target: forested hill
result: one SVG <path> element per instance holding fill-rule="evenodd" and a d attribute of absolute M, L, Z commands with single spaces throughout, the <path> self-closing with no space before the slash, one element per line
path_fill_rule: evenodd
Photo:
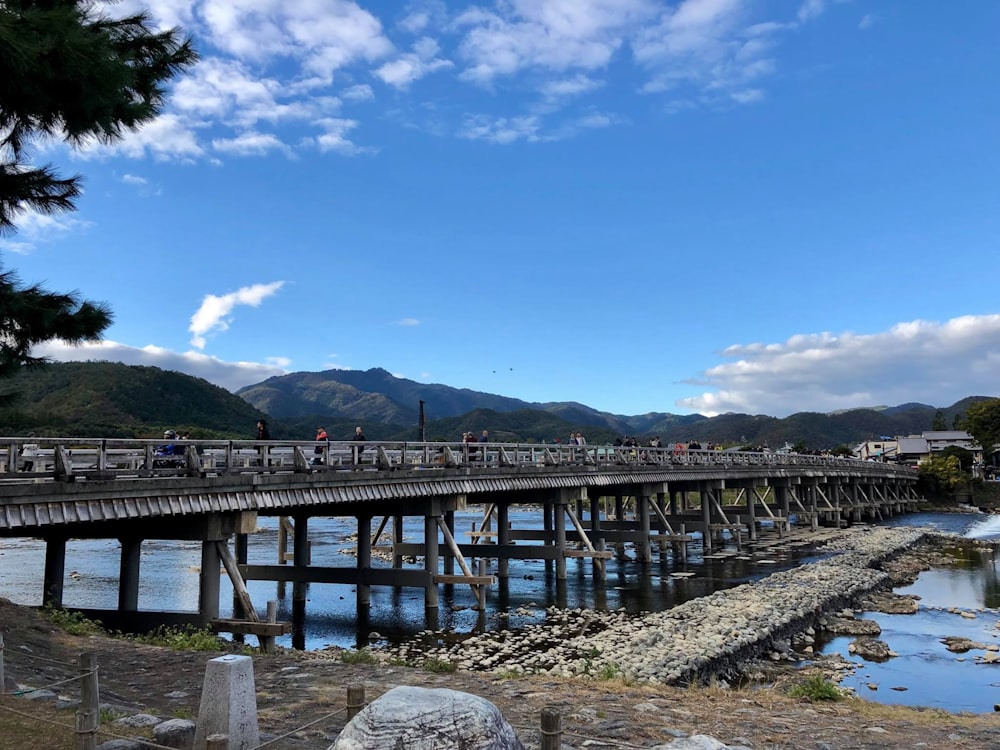
<path fill-rule="evenodd" d="M 656 434 L 665 442 L 696 440 L 730 445 L 799 444 L 818 449 L 854 444 L 873 437 L 915 434 L 931 429 L 938 413 L 949 429 L 971 402 L 988 398 L 979 395 L 942 408 L 913 403 L 892 407 L 847 410 L 829 414 L 803 412 L 781 419 L 764 415 L 728 414 L 712 417 L 655 413 L 634 416 L 612 415 L 575 403 L 536 404 L 437 384 L 424 391 L 383 371 L 352 374 L 347 384 L 324 376 L 330 373 L 299 373 L 288 382 L 272 378 L 241 393 L 269 394 L 267 414 L 238 396 L 199 378 L 157 368 L 102 362 L 54 364 L 25 371 L 16 378 L 0 385 L 0 390 L 19 395 L 13 406 L 0 410 L 0 431 L 7 435 L 38 434 L 84 436 L 158 437 L 166 427 L 190 432 L 192 437 L 253 438 L 257 419 L 268 418 L 274 438 L 310 440 L 321 423 L 333 439 L 349 439 L 356 425 L 362 425 L 369 439 L 417 440 L 418 408 L 407 408 L 395 400 L 399 398 L 426 402 L 426 437 L 430 440 L 459 440 L 463 432 L 488 430 L 495 441 L 565 441 L 571 432 L 583 432 L 590 442 L 611 442 L 617 437 L 630 434 L 644 440 Z M 494 407 L 476 406 L 458 414 L 441 413 L 482 401 Z M 388 393 L 368 391 L 378 381 L 393 386 Z M 313 399 L 299 400 L 300 392 L 313 388 Z"/>
<path fill-rule="evenodd" d="M 0 412 L 0 431 L 5 435 L 19 435 L 29 431 L 44 435 L 123 437 L 157 437 L 167 428 L 191 432 L 192 437 L 255 437 L 256 420 L 267 417 L 238 396 L 203 379 L 154 367 L 134 366 L 108 362 L 70 362 L 25 369 L 11 381 L 0 383 L 0 390 L 15 395 L 14 403 Z"/>

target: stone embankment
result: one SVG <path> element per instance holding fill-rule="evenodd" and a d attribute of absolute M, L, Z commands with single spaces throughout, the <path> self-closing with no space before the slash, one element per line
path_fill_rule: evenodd
<path fill-rule="evenodd" d="M 559 678 L 589 675 L 604 677 L 620 676 L 631 681 L 669 685 L 682 685 L 738 673 L 740 665 L 769 654 L 795 634 L 812 627 L 823 613 L 839 609 L 867 592 L 891 586 L 889 574 L 875 567 L 882 561 L 919 543 L 928 531 L 910 528 L 861 527 L 847 530 L 824 547 L 831 557 L 688 602 L 666 611 L 638 616 L 619 611 L 606 613 L 584 610 L 548 610 L 546 623 L 527 627 L 518 632 L 493 632 L 472 636 L 456 644 L 444 644 L 437 633 L 427 630 L 408 643 L 387 649 L 388 657 L 419 664 L 435 660 L 454 663 L 459 669 L 484 671 L 500 674 L 544 674 Z"/>

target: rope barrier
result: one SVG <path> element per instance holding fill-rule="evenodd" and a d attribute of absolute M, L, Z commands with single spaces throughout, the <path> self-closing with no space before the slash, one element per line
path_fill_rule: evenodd
<path fill-rule="evenodd" d="M 346 707 L 323 716 L 302 726 L 298 727 L 258 745 L 251 750 L 258 750 L 280 740 L 288 737 L 295 733 L 338 715 L 347 711 Z"/>
<path fill-rule="evenodd" d="M 109 737 L 113 739 L 130 740 L 134 741 L 136 737 L 117 734 L 107 729 L 106 730 L 103 725 L 97 729 L 97 734 Z M 148 748 L 152 750 L 177 750 L 169 746 L 161 745 L 150 739 L 142 738 L 141 742 L 142 748 Z"/>
<path fill-rule="evenodd" d="M 84 678 L 93 674 L 97 674 L 98 670 L 94 669 L 57 682 L 52 683 L 39 687 L 34 687 L 16 691 L 9 693 L 9 695 L 16 696 L 21 696 L 35 692 L 48 689 Z"/>
<path fill-rule="evenodd" d="M 75 731 L 75 726 L 66 724 L 50 719 L 33 714 L 22 712 L 0 703 L 0 710 L 6 711 L 13 714 L 26 718 L 55 725 L 56 726 L 67 729 L 71 732 Z"/>
<path fill-rule="evenodd" d="M 14 657 L 16 659 L 21 657 L 32 660 L 55 664 L 71 668 L 75 668 L 75 663 L 51 659 L 39 656 L 19 650 L 12 650 L 7 654 L 7 658 Z M 4 648 L 0 646 L 0 652 L 5 652 Z"/>

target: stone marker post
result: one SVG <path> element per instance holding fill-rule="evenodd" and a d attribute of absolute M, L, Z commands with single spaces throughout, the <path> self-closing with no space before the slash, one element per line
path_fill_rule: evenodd
<path fill-rule="evenodd" d="M 195 735 L 194 750 L 207 750 L 209 736 L 220 734 L 228 736 L 228 747 L 232 750 L 249 750 L 259 745 L 259 731 L 252 658 L 248 656 L 238 655 L 227 655 L 209 660 L 207 664 Z"/>

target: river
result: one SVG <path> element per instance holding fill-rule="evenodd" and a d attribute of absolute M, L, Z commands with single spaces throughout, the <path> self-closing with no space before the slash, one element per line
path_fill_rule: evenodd
<path fill-rule="evenodd" d="M 544 620 L 546 606 L 654 611 L 820 558 L 824 554 L 807 543 L 785 551 L 702 557 L 698 544 L 685 562 L 668 557 L 647 567 L 629 560 L 608 562 L 608 582 L 603 588 L 591 585 L 591 562 L 582 560 L 570 561 L 568 580 L 560 584 L 543 562 L 511 560 L 508 584 L 490 590 L 486 611 L 478 612 L 469 586 L 443 586 L 437 622 L 425 620 L 422 590 L 373 587 L 368 622 L 357 622 L 353 586 L 315 583 L 308 587 L 305 628 L 305 649 L 367 645 L 372 634 L 388 641 L 401 641 L 430 626 L 461 634 L 486 629 L 516 628 Z M 1000 700 L 1000 665 L 977 665 L 971 656 L 949 653 L 938 640 L 946 635 L 964 636 L 980 641 L 997 642 L 1000 599 L 997 560 L 991 555 L 981 555 L 952 569 L 927 571 L 901 592 L 920 595 L 920 611 L 914 615 L 865 614 L 881 624 L 882 638 L 900 655 L 880 665 L 849 657 L 863 666 L 844 682 L 866 699 L 889 703 L 930 706 L 952 711 L 990 712 Z M 200 542 L 147 541 L 142 546 L 139 609 L 197 612 Z M 71 540 L 67 546 L 64 603 L 67 607 L 115 608 L 119 567 L 119 544 L 105 540 Z M 44 543 L 32 540 L 0 539 L 0 595 L 20 604 L 37 605 L 41 600 L 41 574 L 44 562 Z M 343 520 L 315 518 L 309 523 L 313 565 L 352 566 L 355 526 Z M 921 513 L 899 516 L 888 523 L 927 526 L 964 535 L 1000 541 L 1000 517 L 950 513 Z M 277 519 L 261 517 L 259 531 L 249 540 L 250 563 L 274 563 L 277 545 Z M 250 596 L 259 608 L 272 599 L 278 602 L 279 619 L 291 619 L 291 585 L 250 581 Z M 536 528 L 538 513 L 511 509 L 510 519 L 515 528 Z M 479 521 L 478 513 L 455 514 L 458 540 Z M 821 653 L 846 652 L 850 639 L 839 638 L 821 645 Z M 230 616 L 232 591 L 223 575 L 222 616 Z M 403 528 L 406 540 L 422 538 L 422 518 Z M 947 606 L 977 611 L 975 620 L 948 613 Z M 290 636 L 279 641 L 280 645 L 291 646 Z"/>

